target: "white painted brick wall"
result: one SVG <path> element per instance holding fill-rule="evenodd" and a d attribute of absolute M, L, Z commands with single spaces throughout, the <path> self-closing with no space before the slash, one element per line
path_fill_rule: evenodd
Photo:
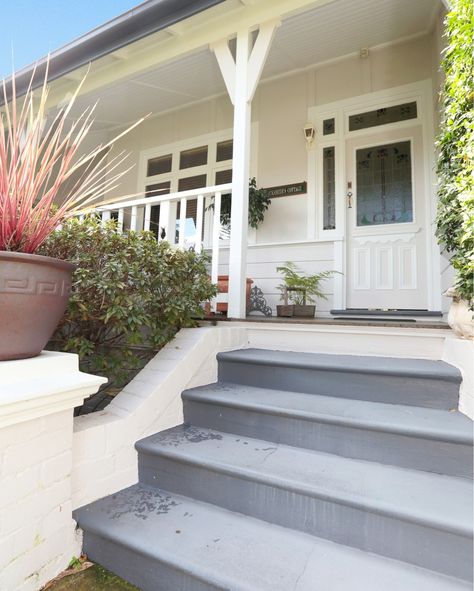
<path fill-rule="evenodd" d="M 73 407 L 98 388 L 103 379 L 79 373 L 76 355 L 45 354 L 35 359 L 0 363 L 0 591 L 36 591 L 67 566 L 73 555 L 80 555 L 82 541 L 72 518 L 71 487 L 73 425 Z M 35 386 L 41 382 L 41 393 L 35 392 Z M 47 378 L 51 387 L 47 388 Z"/>
<path fill-rule="evenodd" d="M 0 555 L 0 590 L 28 589 L 37 590 L 50 578 L 50 572 L 57 575 L 57 568 L 62 569 L 67 565 L 73 555 L 80 553 L 80 544 L 75 535 L 75 524 L 72 519 L 71 508 L 72 410 L 55 413 L 40 420 L 34 419 L 18 426 L 12 425 L 2 430 L 2 444 L 0 448 L 1 467 L 0 506 L 0 537 L 2 544 Z M 18 430 L 22 440 L 18 441 Z"/>

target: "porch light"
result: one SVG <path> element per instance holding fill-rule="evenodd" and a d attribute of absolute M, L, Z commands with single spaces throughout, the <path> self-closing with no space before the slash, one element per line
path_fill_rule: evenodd
<path fill-rule="evenodd" d="M 315 136 L 315 129 L 312 123 L 308 122 L 304 127 L 303 130 L 305 139 L 307 143 L 307 148 L 310 149 L 314 140 Z"/>

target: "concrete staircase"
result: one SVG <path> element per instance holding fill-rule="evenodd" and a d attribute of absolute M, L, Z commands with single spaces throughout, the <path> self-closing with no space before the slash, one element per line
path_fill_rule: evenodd
<path fill-rule="evenodd" d="M 84 550 L 90 557 L 146 591 L 281 591 L 443 591 L 472 588 L 472 422 L 456 411 L 461 376 L 455 368 L 441 361 L 294 353 L 253 349 L 218 354 L 219 382 L 183 393 L 185 424 L 137 442 L 140 483 L 78 510 L 75 517 L 84 531 Z"/>

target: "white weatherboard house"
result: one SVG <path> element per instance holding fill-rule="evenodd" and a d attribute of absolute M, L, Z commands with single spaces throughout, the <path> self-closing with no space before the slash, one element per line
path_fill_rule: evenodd
<path fill-rule="evenodd" d="M 177 246 L 209 252 L 212 280 L 229 275 L 228 314 L 231 321 L 181 330 L 103 411 L 73 418 L 72 409 L 98 388 L 103 379 L 81 373 L 74 354 L 43 352 L 38 358 L 0 363 L 0 591 L 37 591 L 82 552 L 146 591 L 466 591 L 473 588 L 472 468 L 474 399 L 473 342 L 458 338 L 440 318 L 449 305 L 442 295 L 453 279 L 449 262 L 442 257 L 435 238 L 436 187 L 434 139 L 439 121 L 440 61 L 445 0 L 149 0 L 50 55 L 51 113 L 71 94 L 89 70 L 77 101 L 78 112 L 99 100 L 92 143 L 104 143 L 146 113 L 151 115 L 114 148 L 129 151 L 134 164 L 110 203 L 97 207 L 104 219 L 117 217 L 120 230 L 148 228 Z M 324 286 L 329 301 L 318 301 L 317 319 L 307 323 L 246 320 L 246 278 L 253 280 L 275 313 L 280 279 L 275 268 L 289 260 L 307 272 L 338 271 Z M 258 187 L 271 188 L 272 202 L 259 229 L 248 228 L 248 183 L 255 176 Z M 222 195 L 232 194 L 231 230 L 220 227 Z M 17 74 L 18 92 L 27 89 L 32 67 Z"/>
<path fill-rule="evenodd" d="M 148 113 L 152 115 L 120 144 L 136 165 L 120 186 L 120 195 L 140 194 L 123 209 L 110 206 L 129 228 L 151 228 L 182 245 L 203 246 L 213 257 L 213 278 L 222 273 L 230 276 L 229 317 L 245 318 L 244 284 L 247 276 L 261 289 L 274 310 L 279 297 L 276 287 L 280 280 L 276 267 L 290 259 L 307 272 L 334 270 L 341 272 L 324 285 L 329 301 L 318 301 L 318 315 L 328 316 L 330 310 L 398 310 L 409 314 L 446 312 L 448 301 L 441 296 L 451 280 L 448 263 L 441 258 L 434 234 L 436 191 L 434 137 L 438 120 L 442 3 L 437 0 L 273 0 L 229 0 L 200 2 L 147 2 L 51 55 L 52 105 L 61 103 L 91 66 L 77 109 L 98 102 L 94 141 L 107 140 L 119 129 Z M 256 177 L 258 187 L 280 187 L 259 229 L 246 231 L 248 177 Z M 230 239 L 217 239 L 219 232 L 209 207 L 216 193 L 228 194 L 232 182 L 233 207 Z"/>

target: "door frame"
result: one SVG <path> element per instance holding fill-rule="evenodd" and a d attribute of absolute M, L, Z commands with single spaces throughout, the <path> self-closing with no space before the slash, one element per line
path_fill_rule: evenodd
<path fill-rule="evenodd" d="M 428 311 L 441 311 L 441 279 L 440 252 L 433 229 L 437 204 L 436 179 L 434 170 L 435 160 L 434 135 L 434 107 L 432 83 L 431 78 L 419 82 L 356 96 L 314 107 L 308 108 L 308 120 L 314 125 L 316 132 L 314 148 L 308 152 L 308 238 L 331 241 L 334 245 L 333 268 L 343 274 L 335 277 L 332 307 L 336 309 L 346 309 L 348 282 L 347 270 L 348 266 L 347 255 L 348 241 L 346 206 L 346 140 L 365 137 L 386 130 L 406 130 L 409 138 L 411 127 L 422 126 L 422 151 L 425 192 L 423 219 L 416 219 L 417 225 L 426 227 L 425 235 L 427 300 Z M 351 114 L 413 101 L 417 102 L 417 117 L 409 120 L 349 132 L 348 123 Z M 336 173 L 335 182 L 336 228 L 332 230 L 323 230 L 322 149 L 333 146 L 336 150 Z M 333 117 L 335 121 L 335 132 L 330 135 L 323 135 L 323 121 Z"/>

